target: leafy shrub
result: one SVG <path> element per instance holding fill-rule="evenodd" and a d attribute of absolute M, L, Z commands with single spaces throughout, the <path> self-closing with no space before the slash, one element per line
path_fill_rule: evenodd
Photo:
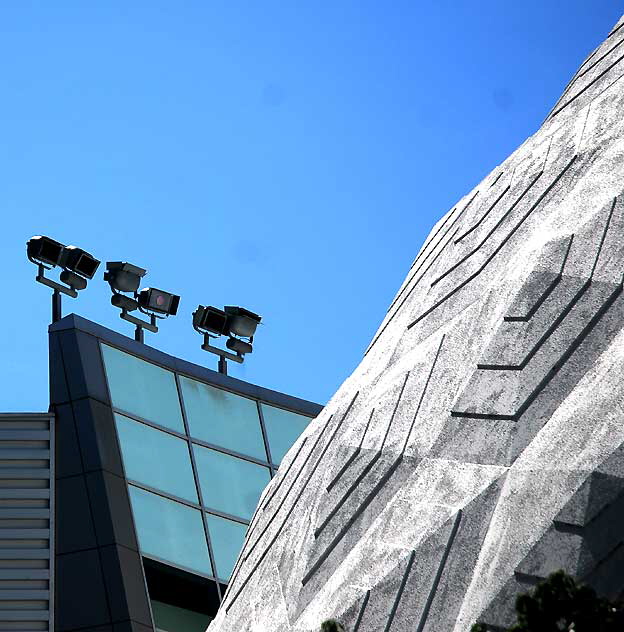
<path fill-rule="evenodd" d="M 575 580 L 561 570 L 552 574 L 536 586 L 533 592 L 517 596 L 515 607 L 517 615 L 517 622 L 508 632 L 622 632 L 624 628 L 624 610 L 620 604 L 615 604 L 599 597 L 591 587 L 577 584 Z M 471 627 L 471 632 L 488 632 L 487 626 L 481 622 Z"/>

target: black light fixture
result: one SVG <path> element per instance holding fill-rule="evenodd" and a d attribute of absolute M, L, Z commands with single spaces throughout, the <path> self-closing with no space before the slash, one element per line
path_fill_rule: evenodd
<path fill-rule="evenodd" d="M 38 265 L 41 264 L 52 267 L 59 265 L 64 249 L 64 245 L 57 241 L 45 236 L 34 236 L 27 241 L 27 255 L 30 261 Z"/>
<path fill-rule="evenodd" d="M 53 289 L 52 304 L 52 322 L 59 321 L 62 315 L 61 293 L 76 299 L 78 291 L 85 289 L 89 280 L 93 277 L 99 266 L 100 262 L 87 252 L 73 245 L 67 246 L 47 236 L 38 235 L 31 238 L 27 243 L 27 258 L 38 266 L 36 281 Z M 45 277 L 45 271 L 58 266 L 64 269 L 60 275 L 61 284 Z"/>
<path fill-rule="evenodd" d="M 92 279 L 100 264 L 100 261 L 96 259 L 89 253 L 75 246 L 71 245 L 64 248 L 60 265 L 66 270 L 77 274 L 88 279 Z"/>
<path fill-rule="evenodd" d="M 251 353 L 253 349 L 251 344 L 245 341 L 241 340 L 237 338 L 231 337 L 226 342 L 226 347 L 242 355 L 247 353 Z"/>
<path fill-rule="evenodd" d="M 255 333 L 257 327 L 261 320 L 260 316 L 250 311 L 240 307 L 234 306 L 225 306 L 224 311 L 228 317 L 228 326 L 229 332 L 235 335 L 243 337 L 252 338 Z"/>
<path fill-rule="evenodd" d="M 227 374 L 227 359 L 241 364 L 244 360 L 244 356 L 253 351 L 252 342 L 257 327 L 261 320 L 260 316 L 244 308 L 236 306 L 225 306 L 222 310 L 216 307 L 199 305 L 193 314 L 193 328 L 204 336 L 203 350 L 219 355 L 218 371 L 223 374 Z M 223 335 L 227 335 L 226 347 L 236 353 L 231 353 L 210 344 L 210 338 L 217 338 Z M 245 337 L 249 340 L 241 340 Z"/>
<path fill-rule="evenodd" d="M 196 330 L 206 330 L 215 334 L 218 336 L 223 335 L 226 331 L 227 318 L 225 311 L 211 306 L 206 307 L 199 305 L 197 309 L 193 314 L 193 325 Z"/>
<path fill-rule="evenodd" d="M 106 271 L 104 274 L 104 280 L 108 282 L 114 292 L 137 292 L 140 285 L 141 279 L 147 272 L 146 270 L 127 262 L 115 262 L 106 262 Z"/>
<path fill-rule="evenodd" d="M 110 304 L 122 310 L 119 317 L 136 325 L 135 334 L 135 341 L 144 342 L 144 329 L 154 333 L 158 332 L 156 320 L 176 314 L 180 299 L 177 295 L 153 288 L 146 288 L 139 291 L 141 280 L 148 271 L 128 262 L 114 261 L 106 263 L 107 268 L 103 279 L 108 282 L 113 293 Z M 127 313 L 137 309 L 151 318 L 149 322 L 140 319 Z M 123 293 L 132 293 L 131 297 Z"/>
<path fill-rule="evenodd" d="M 167 315 L 175 315 L 180 301 L 180 296 L 176 295 L 154 288 L 145 288 L 138 293 L 139 310 L 147 312 L 152 311 Z"/>

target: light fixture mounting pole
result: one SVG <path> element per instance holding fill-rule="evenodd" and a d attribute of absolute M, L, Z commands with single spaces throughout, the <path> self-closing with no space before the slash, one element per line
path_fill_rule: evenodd
<path fill-rule="evenodd" d="M 45 272 L 46 268 L 42 264 L 38 263 L 38 273 L 35 279 L 38 282 L 52 289 L 53 289 L 52 300 L 52 323 L 54 323 L 61 319 L 62 315 L 62 311 L 61 294 L 65 294 L 75 299 L 78 295 L 77 291 L 72 288 L 59 283 L 45 277 Z"/>
<path fill-rule="evenodd" d="M 242 363 L 244 359 L 242 355 L 238 353 L 236 354 L 231 353 L 219 348 L 210 345 L 210 339 L 212 336 L 206 332 L 203 332 L 204 338 L 204 343 L 201 348 L 206 351 L 210 352 L 219 356 L 218 367 L 218 372 L 227 376 L 227 359 L 238 363 Z"/>
<path fill-rule="evenodd" d="M 120 314 L 120 318 L 121 318 L 136 325 L 134 339 L 139 342 L 144 343 L 144 328 L 153 333 L 158 333 L 158 328 L 156 322 L 156 316 L 153 314 L 150 315 L 150 323 L 130 315 L 124 307 Z"/>
<path fill-rule="evenodd" d="M 137 325 L 135 329 L 135 338 L 134 336 L 135 341 L 142 343 L 144 343 L 144 331 L 142 326 L 138 325 Z"/>
<path fill-rule="evenodd" d="M 60 291 L 56 288 L 55 288 L 52 295 L 52 323 L 59 321 L 62 317 L 62 299 Z"/>

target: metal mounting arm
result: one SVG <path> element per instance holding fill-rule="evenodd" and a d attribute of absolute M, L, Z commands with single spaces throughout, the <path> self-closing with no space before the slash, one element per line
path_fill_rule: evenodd
<path fill-rule="evenodd" d="M 156 316 L 153 314 L 150 315 L 150 321 L 149 323 L 133 316 L 129 315 L 125 309 L 122 310 L 119 317 L 125 320 L 136 325 L 135 334 L 135 340 L 142 343 L 144 342 L 144 334 L 143 330 L 146 329 L 153 333 L 158 333 L 158 328 L 156 324 Z"/>
<path fill-rule="evenodd" d="M 219 356 L 218 369 L 219 373 L 227 375 L 227 367 L 226 358 L 237 363 L 243 363 L 244 359 L 243 355 L 239 353 L 238 354 L 234 354 L 209 344 L 210 338 L 213 337 L 206 333 L 204 333 L 204 344 L 200 347 L 204 350 L 210 352 Z"/>

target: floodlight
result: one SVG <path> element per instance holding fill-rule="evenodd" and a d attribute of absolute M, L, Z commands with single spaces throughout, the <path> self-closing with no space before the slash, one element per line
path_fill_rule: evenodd
<path fill-rule="evenodd" d="M 71 245 L 64 248 L 60 263 L 64 269 L 82 276 L 88 279 L 92 279 L 99 266 L 100 261 L 96 259 L 89 253 L 75 246 Z"/>
<path fill-rule="evenodd" d="M 241 364 L 244 360 L 244 355 L 252 352 L 253 337 L 257 327 L 261 320 L 260 316 L 246 309 L 236 306 L 225 306 L 223 310 L 210 306 L 199 305 L 193 314 L 193 327 L 204 336 L 203 350 L 213 353 L 219 357 L 218 369 L 220 373 L 227 374 L 227 359 Z M 217 338 L 223 335 L 227 335 L 226 348 L 236 353 L 231 353 L 223 349 L 210 344 L 210 338 Z M 239 338 L 247 338 L 247 341 Z"/>
<path fill-rule="evenodd" d="M 214 333 L 218 336 L 226 333 L 227 317 L 225 311 L 212 306 L 207 307 L 199 305 L 195 312 L 193 312 L 193 325 L 196 330 L 206 330 Z"/>
<path fill-rule="evenodd" d="M 161 319 L 177 313 L 180 297 L 176 295 L 154 288 L 148 288 L 138 291 L 142 278 L 147 274 L 146 270 L 130 263 L 119 261 L 108 261 L 103 279 L 108 282 L 113 292 L 110 304 L 121 309 L 120 318 L 136 325 L 135 334 L 135 341 L 144 342 L 144 329 L 154 333 L 158 333 L 157 319 Z M 150 317 L 149 321 L 143 320 L 127 313 L 138 309 Z M 125 293 L 133 293 L 133 298 L 123 294 Z"/>
<path fill-rule="evenodd" d="M 240 307 L 234 306 L 225 306 L 224 310 L 228 318 L 227 326 L 230 333 L 242 337 L 252 338 L 261 319 L 259 315 Z"/>
<path fill-rule="evenodd" d="M 140 308 L 144 311 L 161 313 L 167 315 L 176 315 L 180 299 L 180 296 L 176 295 L 154 288 L 145 288 L 138 293 L 137 297 Z"/>
<path fill-rule="evenodd" d="M 34 236 L 27 241 L 27 255 L 30 261 L 37 264 L 47 264 L 53 267 L 58 265 L 62 256 L 64 247 L 61 243 L 46 236 Z"/>
<path fill-rule="evenodd" d="M 239 354 L 243 355 L 247 353 L 251 353 L 253 348 L 251 344 L 237 338 L 230 337 L 226 342 L 226 347 L 229 349 L 234 351 Z"/>
<path fill-rule="evenodd" d="M 104 274 L 104 280 L 108 281 L 113 291 L 130 292 L 136 292 L 139 287 L 141 278 L 148 272 L 144 269 L 127 262 L 117 262 L 107 262 L 106 265 L 107 270 Z"/>
<path fill-rule="evenodd" d="M 83 277 L 75 273 L 68 270 L 64 270 L 60 275 L 60 280 L 67 285 L 72 289 L 78 291 L 85 289 L 87 286 L 87 280 Z"/>
<path fill-rule="evenodd" d="M 100 262 L 87 252 L 75 246 L 66 246 L 50 237 L 38 235 L 33 237 L 27 241 L 27 258 L 38 266 L 36 281 L 53 289 L 52 302 L 52 322 L 59 320 L 62 314 L 61 293 L 76 299 L 79 291 L 85 289 L 88 281 L 95 274 Z M 46 277 L 44 272 L 59 265 L 63 270 L 60 275 L 60 283 Z"/>

